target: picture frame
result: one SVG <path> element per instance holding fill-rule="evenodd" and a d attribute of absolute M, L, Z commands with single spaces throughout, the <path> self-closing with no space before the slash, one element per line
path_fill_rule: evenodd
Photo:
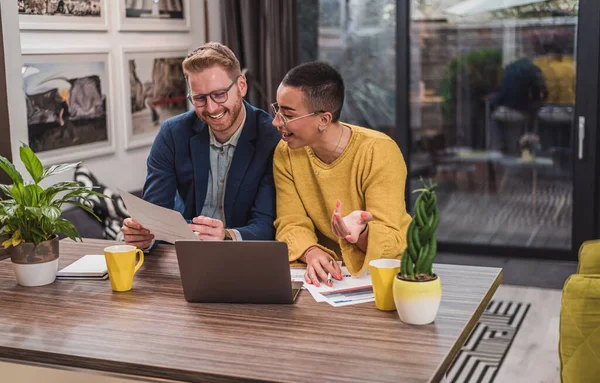
<path fill-rule="evenodd" d="M 19 22 L 20 30 L 72 30 L 95 31 L 107 31 L 109 28 L 109 20 L 111 1 L 105 0 L 79 0 L 71 1 L 62 4 L 62 9 L 58 8 L 60 4 L 59 0 L 50 0 L 44 4 L 44 2 L 29 0 L 18 0 Z M 98 7 L 100 11 L 98 15 L 95 14 Z"/>
<path fill-rule="evenodd" d="M 29 146 L 34 150 L 44 165 L 75 161 L 114 153 L 116 149 L 114 137 L 112 62 L 110 48 L 87 48 L 62 49 L 23 49 L 22 56 L 23 96 L 26 100 L 27 112 L 27 126 Z"/>
<path fill-rule="evenodd" d="M 117 0 L 116 4 L 118 8 L 117 10 L 118 28 L 121 31 L 162 31 L 167 32 L 188 31 L 190 28 L 190 0 L 158 0 L 158 4 L 151 0 Z"/>
<path fill-rule="evenodd" d="M 133 149 L 151 145 L 162 123 L 169 118 L 190 110 L 190 105 L 187 99 L 187 86 L 181 65 L 190 50 L 188 45 L 158 47 L 154 46 L 142 47 L 122 47 L 121 53 L 122 71 L 122 101 L 125 125 L 124 139 L 126 149 Z"/>

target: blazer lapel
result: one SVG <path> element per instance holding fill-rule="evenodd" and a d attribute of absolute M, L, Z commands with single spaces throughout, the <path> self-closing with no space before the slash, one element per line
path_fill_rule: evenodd
<path fill-rule="evenodd" d="M 205 123 L 198 118 L 193 128 L 196 132 L 196 135 L 192 136 L 190 140 L 190 152 L 192 161 L 194 176 L 195 202 L 195 216 L 200 215 L 206 198 L 209 172 L 210 167 L 209 146 L 209 138 L 208 129 Z"/>
<path fill-rule="evenodd" d="M 257 133 L 256 119 L 253 111 L 244 100 L 244 105 L 247 114 L 244 126 L 236 147 L 228 175 L 225 193 L 224 206 L 224 212 L 227 223 L 231 222 L 234 204 L 241 185 L 244 179 L 245 175 L 254 155 L 255 149 L 255 141 Z"/>

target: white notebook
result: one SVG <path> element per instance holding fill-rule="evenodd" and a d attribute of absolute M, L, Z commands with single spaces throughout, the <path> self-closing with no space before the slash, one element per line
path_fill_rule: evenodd
<path fill-rule="evenodd" d="M 108 276 L 108 271 L 106 263 L 105 256 L 103 255 L 86 255 L 64 268 L 57 273 L 57 278 L 62 279 L 106 279 Z"/>

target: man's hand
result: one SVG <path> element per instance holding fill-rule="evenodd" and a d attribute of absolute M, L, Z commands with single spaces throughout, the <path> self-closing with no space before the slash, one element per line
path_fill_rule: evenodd
<path fill-rule="evenodd" d="M 357 243 L 361 234 L 366 228 L 367 223 L 373 219 L 373 215 L 367 211 L 357 210 L 354 211 L 342 218 L 341 207 L 341 202 L 338 200 L 332 216 L 331 223 L 333 234 L 346 240 L 351 243 Z"/>
<path fill-rule="evenodd" d="M 224 240 L 225 236 L 224 226 L 221 220 L 211 218 L 203 216 L 199 216 L 192 219 L 192 223 L 188 226 L 195 232 L 197 237 L 199 240 L 214 241 L 219 241 Z"/>
<path fill-rule="evenodd" d="M 124 234 L 125 244 L 135 246 L 140 249 L 145 249 L 149 247 L 152 243 L 154 236 L 148 229 L 143 228 L 141 224 L 131 218 L 126 218 L 123 223 L 122 229 L 121 229 Z"/>
<path fill-rule="evenodd" d="M 320 281 L 327 284 L 328 277 L 327 273 L 331 273 L 331 276 L 337 280 L 342 280 L 341 268 L 332 256 L 317 247 L 310 247 L 301 258 L 308 265 L 304 276 L 305 280 L 308 284 L 313 284 L 318 288 L 320 285 Z"/>

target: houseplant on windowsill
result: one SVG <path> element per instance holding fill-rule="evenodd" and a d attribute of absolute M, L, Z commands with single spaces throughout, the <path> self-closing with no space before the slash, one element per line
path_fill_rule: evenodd
<path fill-rule="evenodd" d="M 400 318 L 404 323 L 419 325 L 430 323 L 434 321 L 440 305 L 442 292 L 440 278 L 433 273 L 432 266 L 437 250 L 436 232 L 439 222 L 439 211 L 437 205 L 437 199 L 434 191 L 437 185 L 430 182 L 428 186 L 421 180 L 423 187 L 412 192 L 421 192 L 414 205 L 414 216 L 407 232 L 407 248 L 402 257 L 400 272 L 394 280 L 393 291 L 395 305 Z"/>
<path fill-rule="evenodd" d="M 59 243 L 58 233 L 63 234 L 73 240 L 81 237 L 72 223 L 60 217 L 62 205 L 66 203 L 78 206 L 95 216 L 92 210 L 84 205 L 89 195 L 105 196 L 79 184 L 75 181 L 57 183 L 44 188 L 38 184 L 46 178 L 75 168 L 78 163 L 54 165 L 49 167 L 43 167 L 39 159 L 28 145 L 23 144 L 20 148 L 20 157 L 32 180 L 25 182 L 22 176 L 7 158 L 0 156 L 0 167 L 14 182 L 10 185 L 0 185 L 0 189 L 7 199 L 0 200 L 0 239 L 4 248 L 12 260 L 17 281 L 21 286 L 40 286 L 54 282 L 58 267 Z"/>

